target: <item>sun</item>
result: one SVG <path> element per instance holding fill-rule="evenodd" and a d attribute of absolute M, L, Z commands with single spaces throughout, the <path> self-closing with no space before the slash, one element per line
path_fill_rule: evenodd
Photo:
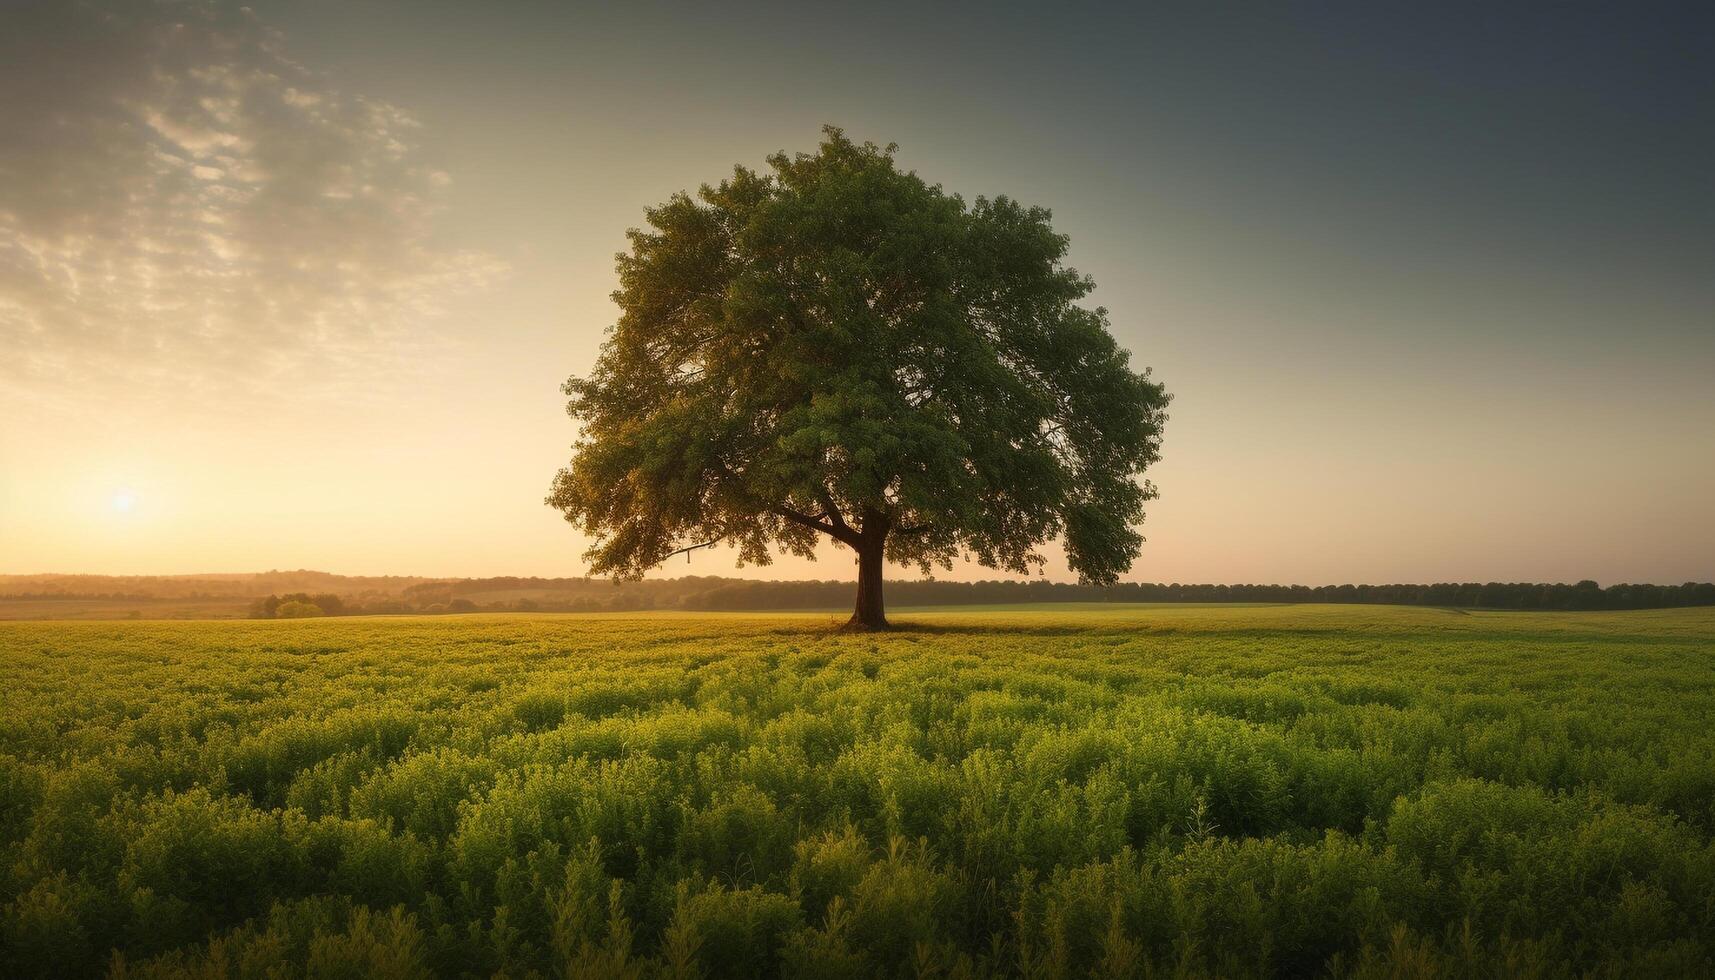
<path fill-rule="evenodd" d="M 136 506 L 137 500 L 135 493 L 127 489 L 116 490 L 111 500 L 111 507 L 115 512 L 123 514 L 132 512 Z"/>

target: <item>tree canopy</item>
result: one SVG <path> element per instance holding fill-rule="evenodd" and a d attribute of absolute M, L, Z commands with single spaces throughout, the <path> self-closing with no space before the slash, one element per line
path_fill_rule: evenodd
<path fill-rule="evenodd" d="M 884 559 L 930 571 L 965 555 L 988 567 L 1024 574 L 1042 565 L 1038 545 L 1059 536 L 1070 567 L 1086 582 L 1112 583 L 1140 552 L 1144 505 L 1156 492 L 1141 475 L 1158 458 L 1168 396 L 1147 370 L 1135 372 L 1109 332 L 1106 310 L 1079 305 L 1095 284 L 1064 263 L 1069 239 L 1051 229 L 1049 212 L 1001 197 L 966 200 L 895 166 L 894 147 L 855 143 L 830 126 L 817 153 L 769 156 L 769 173 L 737 167 L 728 179 L 652 208 L 618 260 L 620 314 L 589 376 L 567 380 L 568 412 L 583 425 L 569 466 L 558 472 L 546 501 L 594 539 L 586 555 L 593 573 L 632 579 L 677 553 L 722 542 L 737 547 L 741 562 L 768 564 L 775 549 L 811 558 L 822 535 L 858 552 L 858 625 L 882 626 L 881 572 Z"/>

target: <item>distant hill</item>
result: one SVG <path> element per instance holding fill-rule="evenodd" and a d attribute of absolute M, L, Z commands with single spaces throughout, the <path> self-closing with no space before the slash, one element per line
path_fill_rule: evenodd
<path fill-rule="evenodd" d="M 410 586 L 441 580 L 411 576 L 348 576 L 312 570 L 272 571 L 262 572 L 152 576 L 121 576 L 77 574 L 0 575 L 0 597 L 84 597 L 199 598 L 220 597 L 251 598 L 268 593 L 302 591 L 396 594 Z"/>
<path fill-rule="evenodd" d="M 312 570 L 273 570 L 264 572 L 147 576 L 121 576 L 73 574 L 0 575 L 0 619 L 226 618 L 249 616 L 253 601 L 271 594 L 296 593 L 334 594 L 353 598 L 355 606 L 399 596 L 405 589 L 438 580 L 417 576 L 347 576 Z"/>

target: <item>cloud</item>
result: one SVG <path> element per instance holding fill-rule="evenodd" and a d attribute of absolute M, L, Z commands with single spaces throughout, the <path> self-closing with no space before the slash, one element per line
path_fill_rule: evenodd
<path fill-rule="evenodd" d="M 246 10 L 196 3 L 56 3 L 13 8 L 0 50 L 0 345 L 0 382 L 62 390 L 106 382 L 170 390 L 251 389 L 362 373 L 385 355 L 410 348 L 449 299 L 503 276 L 504 265 L 488 255 L 438 246 L 433 227 L 449 177 L 425 162 L 416 142 L 418 123 L 394 105 L 346 92 L 288 56 L 284 40 Z"/>

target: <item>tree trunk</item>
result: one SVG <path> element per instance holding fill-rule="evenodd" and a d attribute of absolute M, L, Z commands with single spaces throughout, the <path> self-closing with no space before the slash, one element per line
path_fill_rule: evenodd
<path fill-rule="evenodd" d="M 885 617 L 883 595 L 884 537 L 878 534 L 874 540 L 866 540 L 857 546 L 859 562 L 858 589 L 854 613 L 845 627 L 850 630 L 885 630 L 890 627 Z"/>

